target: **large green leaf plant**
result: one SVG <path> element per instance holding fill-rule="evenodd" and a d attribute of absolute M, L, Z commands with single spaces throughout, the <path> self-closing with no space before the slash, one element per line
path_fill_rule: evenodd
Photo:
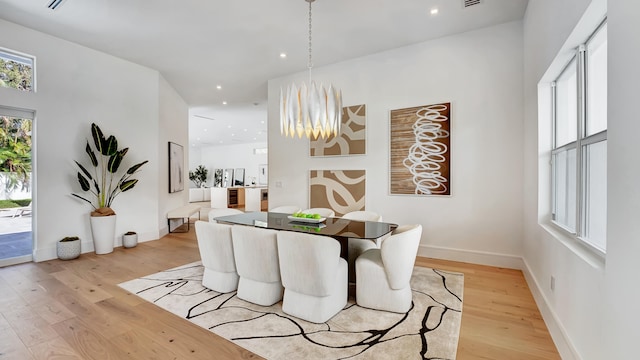
<path fill-rule="evenodd" d="M 124 157 L 128 153 L 128 148 L 118 150 L 118 144 L 117 139 L 112 135 L 106 138 L 98 125 L 92 122 L 91 131 L 93 141 L 96 151 L 93 150 L 88 140 L 85 149 L 94 171 L 88 171 L 86 167 L 75 161 L 80 170 L 77 174 L 78 181 L 83 191 L 88 192 L 93 196 L 93 201 L 74 193 L 72 195 L 90 204 L 95 210 L 92 215 L 97 212 L 95 215 L 114 215 L 111 206 L 115 198 L 121 193 L 132 189 L 139 181 L 131 178 L 148 160 L 139 163 L 132 166 L 122 175 L 118 175 L 118 171 Z"/>

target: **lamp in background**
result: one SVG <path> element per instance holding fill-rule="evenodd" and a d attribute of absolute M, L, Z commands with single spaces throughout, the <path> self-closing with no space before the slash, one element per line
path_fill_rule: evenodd
<path fill-rule="evenodd" d="M 326 91 L 322 83 L 318 86 L 311 79 L 311 70 L 313 66 L 312 57 L 312 3 L 316 0 L 305 0 L 309 5 L 309 23 L 308 54 L 309 84 L 302 83 L 299 88 L 294 83 L 287 87 L 286 95 L 281 88 L 280 97 L 280 116 L 281 134 L 293 137 L 296 133 L 300 138 L 304 134 L 309 138 L 317 139 L 319 135 L 322 138 L 339 135 L 342 115 L 342 93 L 331 85 Z"/>

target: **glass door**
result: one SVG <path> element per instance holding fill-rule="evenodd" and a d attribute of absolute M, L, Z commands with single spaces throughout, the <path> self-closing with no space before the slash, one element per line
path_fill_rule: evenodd
<path fill-rule="evenodd" d="M 32 225 L 32 129 L 34 116 L 34 112 L 10 108 L 0 107 L 0 266 L 32 261 L 33 246 Z"/>

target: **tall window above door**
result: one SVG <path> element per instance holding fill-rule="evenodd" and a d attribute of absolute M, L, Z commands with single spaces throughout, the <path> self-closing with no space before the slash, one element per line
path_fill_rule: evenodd
<path fill-rule="evenodd" d="M 23 91 L 31 92 L 35 92 L 35 58 L 31 56 L 6 49 L 0 47 L 0 87 L 8 87 Z"/>
<path fill-rule="evenodd" d="M 553 139 L 551 180 L 552 186 L 552 221 L 590 248 L 601 254 L 606 254 L 606 198 L 607 178 L 606 173 L 607 151 L 607 25 L 605 20 L 585 42 L 576 49 L 575 55 L 551 85 L 553 117 Z"/>

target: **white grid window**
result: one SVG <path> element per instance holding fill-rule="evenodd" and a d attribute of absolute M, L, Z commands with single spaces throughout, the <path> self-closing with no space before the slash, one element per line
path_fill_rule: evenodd
<path fill-rule="evenodd" d="M 552 221 L 570 233 L 577 239 L 602 254 L 606 254 L 606 196 L 607 178 L 606 174 L 607 148 L 607 25 L 604 21 L 587 41 L 577 49 L 574 57 L 552 84 L 553 114 L 552 187 Z"/>

